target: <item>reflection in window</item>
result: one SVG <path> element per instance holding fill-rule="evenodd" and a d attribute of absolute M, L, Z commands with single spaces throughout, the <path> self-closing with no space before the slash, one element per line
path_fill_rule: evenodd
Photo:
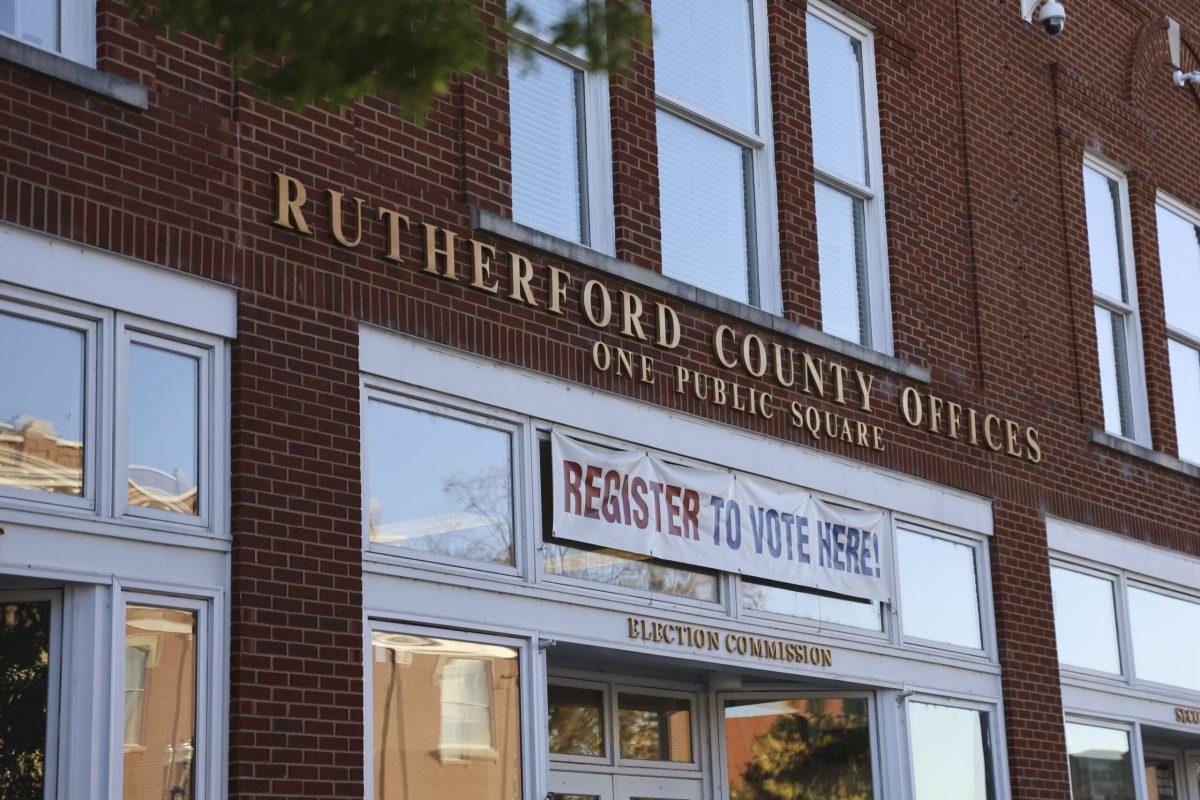
<path fill-rule="evenodd" d="M 195 612 L 149 606 L 130 605 L 126 607 L 125 630 L 126 663 L 140 672 L 132 678 L 126 674 L 123 800 L 191 800 L 194 796 L 194 772 L 196 734 L 197 664 L 196 639 L 197 618 Z M 137 740 L 128 740 L 132 725 Z M 140 654 L 130 654 L 138 650 L 145 652 L 144 662 Z"/>
<path fill-rule="evenodd" d="M 199 443 L 200 361 L 194 357 L 140 344 L 132 344 L 130 349 L 128 502 L 130 506 L 193 515 L 198 514 L 198 489 L 196 483 L 199 471 Z"/>
<path fill-rule="evenodd" d="M 1131 758 L 1129 735 L 1126 731 L 1067 722 L 1065 729 L 1073 800 L 1135 800 L 1133 769 Z"/>
<path fill-rule="evenodd" d="M 710 602 L 718 602 L 718 577 L 715 572 L 679 567 L 644 556 L 608 549 L 593 549 L 548 542 L 543 548 L 545 572 L 551 574 L 628 589 L 650 592 Z"/>
<path fill-rule="evenodd" d="M 812 591 L 793 589 L 742 580 L 742 607 L 748 610 L 763 611 L 814 620 L 820 622 L 877 631 L 882 630 L 881 604 L 874 602 L 862 602 L 817 594 Z"/>
<path fill-rule="evenodd" d="M 0 458 L 0 485 L 34 491 L 79 496 L 84 493 L 84 441 L 85 334 L 79 331 L 4 313 L 0 313 Z"/>
<path fill-rule="evenodd" d="M 836 798 L 840 800 L 868 800 L 873 797 L 869 720 L 867 700 L 862 698 L 798 698 L 766 702 L 745 700 L 727 701 L 725 709 L 725 728 L 730 800 L 758 800 L 762 798 Z"/>
<path fill-rule="evenodd" d="M 692 746 L 691 701 L 686 698 L 628 694 L 622 693 L 618 695 L 618 716 L 621 758 L 634 760 L 687 763 L 692 761 Z"/>
<path fill-rule="evenodd" d="M 0 32 L 17 38 L 42 49 L 56 52 L 60 50 L 60 0 L 0 0 Z"/>
<path fill-rule="evenodd" d="M 1128 597 L 1134 669 L 1139 680 L 1156 682 L 1200 691 L 1200 623 L 1200 603 L 1166 595 L 1136 587 L 1129 586 Z"/>
<path fill-rule="evenodd" d="M 913 770 L 914 800 L 991 800 L 993 793 L 990 765 L 991 761 L 987 714 L 982 711 L 930 704 L 913 702 L 907 706 Z"/>
<path fill-rule="evenodd" d="M 1121 669 L 1118 646 L 1113 583 L 1105 579 L 1058 567 L 1051 567 L 1051 576 L 1059 662 L 1063 664 L 1120 675 Z"/>
<path fill-rule="evenodd" d="M 376 800 L 423 800 L 432 796 L 444 800 L 510 800 L 521 796 L 521 743 L 518 651 L 514 648 L 428 636 L 377 632 L 373 634 L 372 660 L 373 746 L 375 793 Z"/>
<path fill-rule="evenodd" d="M 905 635 L 975 649 L 982 649 L 975 555 L 975 548 L 968 545 L 900 528 L 897 532 L 897 551 L 900 588 L 902 625 Z"/>
<path fill-rule="evenodd" d="M 1145 762 L 1145 774 L 1148 792 L 1147 800 L 1180 800 L 1179 785 L 1176 780 L 1175 763 L 1171 759 L 1147 758 Z"/>
<path fill-rule="evenodd" d="M 499 430 L 374 400 L 368 406 L 368 485 L 370 493 L 369 521 L 371 542 L 445 556 L 501 564 L 514 564 L 512 457 L 511 435 Z"/>
<path fill-rule="evenodd" d="M 1200 462 L 1200 316 L 1195 313 L 1196 298 L 1200 296 L 1200 228 L 1189 219 L 1161 205 L 1157 209 L 1158 236 L 1175 414 L 1178 455 L 1184 459 Z"/>
<path fill-rule="evenodd" d="M 0 797 L 10 800 L 42 800 L 44 796 L 50 669 L 51 601 L 28 601 L 24 602 L 0 602 Z"/>
<path fill-rule="evenodd" d="M 549 752 L 557 754 L 600 757 L 606 756 L 603 716 L 603 694 L 602 690 L 550 684 L 548 692 Z"/>

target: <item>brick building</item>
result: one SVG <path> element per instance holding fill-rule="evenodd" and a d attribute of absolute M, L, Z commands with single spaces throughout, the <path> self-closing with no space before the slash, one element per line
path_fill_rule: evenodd
<path fill-rule="evenodd" d="M 0 725 L 0 795 L 9 798 L 819 798 L 1200 799 L 1200 160 L 1199 6 L 1187 0 L 1066 0 L 1066 31 L 1048 35 L 1030 1 L 653 0 L 654 35 L 627 75 L 611 79 L 547 42 L 541 26 L 562 3 L 536 1 L 523 53 L 496 76 L 459 78 L 422 125 L 399 119 L 393 103 L 369 97 L 343 110 L 286 111 L 255 98 L 209 43 L 134 26 L 116 0 L 18 0 L 0 5 Z M 504 0 L 478 0 L 490 19 L 504 14 Z"/>

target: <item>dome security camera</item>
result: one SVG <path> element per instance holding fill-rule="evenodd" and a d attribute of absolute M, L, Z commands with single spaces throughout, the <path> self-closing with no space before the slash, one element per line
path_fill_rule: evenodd
<path fill-rule="evenodd" d="M 1042 6 L 1037 19 L 1043 26 L 1047 34 L 1054 36 L 1062 32 L 1066 23 L 1066 13 L 1063 4 L 1057 0 L 1050 0 Z"/>

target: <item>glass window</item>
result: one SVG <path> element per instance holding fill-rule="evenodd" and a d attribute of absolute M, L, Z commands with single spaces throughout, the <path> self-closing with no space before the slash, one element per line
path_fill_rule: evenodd
<path fill-rule="evenodd" d="M 519 652 L 515 648 L 425 635 L 374 632 L 372 639 L 373 752 L 375 797 L 399 800 L 422 800 L 433 795 L 444 800 L 508 800 L 522 796 Z"/>
<path fill-rule="evenodd" d="M 199 514 L 199 489 L 200 365 L 199 358 L 134 342 L 130 348 L 128 506 L 136 508 L 145 508 L 190 515 Z"/>
<path fill-rule="evenodd" d="M 0 485 L 32 491 L 73 496 L 84 495 L 86 334 L 82 331 L 7 313 L 0 312 L 0 360 L 4 365 L 3 377 L 0 381 Z"/>
<path fill-rule="evenodd" d="M 1125 254 L 1122 240 L 1123 222 L 1123 207 L 1119 183 L 1086 164 L 1083 170 L 1088 241 L 1093 292 L 1123 302 L 1129 299 L 1126 279 Z"/>
<path fill-rule="evenodd" d="M 47 779 L 46 770 L 51 658 L 58 655 L 51 653 L 51 621 L 52 605 L 50 601 L 0 600 L 0 734 L 0 796 L 9 800 L 41 800 L 45 795 Z"/>
<path fill-rule="evenodd" d="M 1200 602 L 1189 601 L 1130 585 L 1127 592 L 1128 599 L 1134 669 L 1138 679 L 1200 691 L 1200 611 Z"/>
<path fill-rule="evenodd" d="M 719 577 L 716 572 L 678 566 L 639 555 L 604 548 L 593 549 L 550 542 L 543 546 L 543 563 L 546 573 L 627 589 L 650 592 L 715 603 L 719 601 Z"/>
<path fill-rule="evenodd" d="M 663 265 L 664 273 L 704 289 L 746 303 L 759 304 L 759 277 L 764 243 L 760 241 L 758 215 L 767 211 L 755 208 L 755 195 L 768 184 L 766 136 L 757 101 L 758 78 L 755 67 L 752 4 L 746 0 L 715 0 L 701 5 L 689 0 L 658 0 L 653 6 L 656 91 L 659 105 L 657 125 Z"/>
<path fill-rule="evenodd" d="M 873 799 L 870 733 L 867 701 L 862 698 L 813 698 L 769 700 L 726 700 L 724 715 L 730 798 L 836 798 L 840 800 L 868 800 Z"/>
<path fill-rule="evenodd" d="M 990 743 L 988 713 L 976 710 L 911 701 L 907 707 L 915 800 L 990 800 L 994 797 L 992 784 Z"/>
<path fill-rule="evenodd" d="M 897 532 L 897 549 L 902 627 L 905 635 L 975 649 L 982 649 L 976 558 L 976 547 L 900 528 Z"/>
<path fill-rule="evenodd" d="M 809 591 L 793 589 L 755 582 L 743 579 L 741 584 L 742 598 L 742 607 L 747 610 L 762 611 L 814 620 L 820 622 L 877 631 L 882 630 L 882 620 L 881 605 L 876 602 L 863 602 L 822 595 Z"/>
<path fill-rule="evenodd" d="M 549 750 L 555 754 L 595 757 L 606 757 L 604 713 L 604 694 L 602 690 L 572 686 L 550 684 L 548 688 Z"/>
<path fill-rule="evenodd" d="M 369 492 L 369 526 L 371 542 L 444 556 L 500 564 L 514 564 L 512 437 L 508 432 L 372 399 L 368 404 L 367 476 Z"/>
<path fill-rule="evenodd" d="M 1174 210 L 1159 204 L 1157 215 L 1160 259 L 1168 335 L 1178 450 L 1181 458 L 1200 462 L 1200 315 L 1195 313 L 1195 298 L 1200 297 L 1200 227 Z"/>
<path fill-rule="evenodd" d="M 124 749 L 123 800 L 159 800 L 165 797 L 192 800 L 195 782 L 193 766 L 196 760 L 197 640 L 197 615 L 194 611 L 128 604 L 125 615 L 126 669 L 131 665 L 139 671 L 131 677 L 127 672 L 125 684 L 125 729 L 127 738 L 132 726 L 137 735 L 136 742 L 127 741 Z M 145 651 L 144 661 L 140 654 L 131 654 L 131 650 Z"/>
<path fill-rule="evenodd" d="M 1129 352 L 1126 338 L 1127 322 L 1125 315 L 1097 304 L 1094 308 L 1100 373 L 1100 379 L 1105 428 L 1110 433 L 1128 437 L 1133 435 L 1130 387 Z"/>
<path fill-rule="evenodd" d="M 815 177 L 814 187 L 823 331 L 869 347 L 882 347 L 886 321 L 873 315 L 884 307 L 882 293 L 888 291 L 881 264 L 872 264 L 868 243 L 884 236 L 877 196 L 880 183 L 871 155 L 879 131 L 869 123 L 867 110 L 875 103 L 874 95 L 868 96 L 867 53 L 872 45 L 869 35 L 853 35 L 826 16 L 809 12 L 806 19 L 809 83 Z"/>
<path fill-rule="evenodd" d="M 1172 389 L 1179 457 L 1195 462 L 1200 462 L 1200 350 L 1174 340 L 1168 340 L 1169 361 L 1172 379 Z"/>
<path fill-rule="evenodd" d="M 0 0 L 0 32 L 19 39 L 40 48 L 57 52 L 60 48 L 59 12 L 61 0 Z"/>
<path fill-rule="evenodd" d="M 1128 731 L 1074 723 L 1066 723 L 1066 740 L 1073 800 L 1135 800 L 1134 779 Z"/>
<path fill-rule="evenodd" d="M 1059 660 L 1062 664 L 1115 674 L 1121 674 L 1113 581 L 1060 567 L 1052 566 L 1050 572 L 1052 586 L 1058 653 Z"/>
<path fill-rule="evenodd" d="M 1147 800 L 1181 800 L 1180 785 L 1177 781 L 1176 775 L 1175 762 L 1169 759 L 1155 758 L 1146 758 L 1145 763 L 1145 774 L 1148 792 Z"/>
<path fill-rule="evenodd" d="M 693 761 L 691 701 L 687 698 L 618 693 L 618 717 L 621 758 L 631 760 L 688 763 Z"/>

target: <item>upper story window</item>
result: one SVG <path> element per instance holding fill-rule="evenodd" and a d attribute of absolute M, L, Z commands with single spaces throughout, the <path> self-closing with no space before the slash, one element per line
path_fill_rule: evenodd
<path fill-rule="evenodd" d="M 984 557 L 981 542 L 901 526 L 896 531 L 897 572 L 899 584 L 901 626 L 906 640 L 915 638 L 940 645 L 977 651 L 985 648 L 980 599 L 982 592 L 981 576 L 986 574 L 980 563 Z"/>
<path fill-rule="evenodd" d="M 872 35 L 870 29 L 825 5 L 810 2 L 806 23 L 815 184 L 814 189 L 819 260 L 822 327 L 828 333 L 884 352 L 891 349 L 891 333 L 882 191 L 882 176 Z"/>
<path fill-rule="evenodd" d="M 0 33 L 89 66 L 95 66 L 95 0 L 0 0 Z"/>
<path fill-rule="evenodd" d="M 575 5 L 564 0 L 545 0 L 524 6 L 533 15 L 515 33 L 525 48 L 509 58 L 509 78 L 513 220 L 531 228 L 611 254 L 614 248 L 607 74 L 593 69 L 581 54 L 552 45 L 550 30 Z"/>
<path fill-rule="evenodd" d="M 1200 315 L 1196 314 L 1196 298 L 1200 296 L 1200 213 L 1164 196 L 1160 196 L 1157 211 L 1159 247 L 1178 448 L 1180 458 L 1200 463 Z"/>
<path fill-rule="evenodd" d="M 1145 398 L 1130 229 L 1127 184 L 1124 175 L 1098 159 L 1087 155 L 1083 169 L 1083 181 L 1101 387 L 1105 430 L 1115 435 L 1144 442 L 1150 440 Z"/>
<path fill-rule="evenodd" d="M 774 224 L 774 185 L 764 29 L 765 4 L 760 0 L 718 0 L 700 5 L 692 0 L 658 0 L 653 4 L 656 96 L 663 272 L 700 288 L 773 311 L 779 308 L 777 249 Z"/>

